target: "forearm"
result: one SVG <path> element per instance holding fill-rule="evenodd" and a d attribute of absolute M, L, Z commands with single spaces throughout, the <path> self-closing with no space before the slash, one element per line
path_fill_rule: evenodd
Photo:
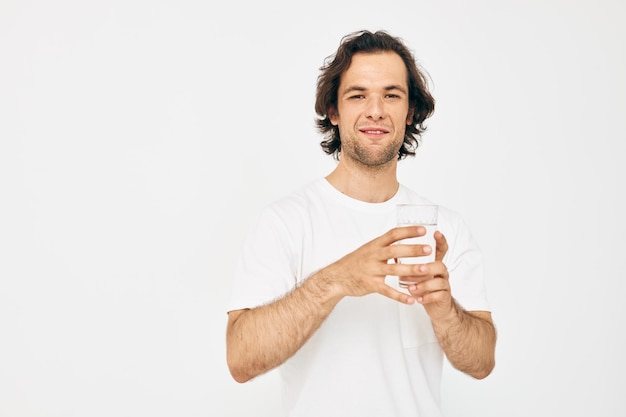
<path fill-rule="evenodd" d="M 282 298 L 269 304 L 245 311 L 229 321 L 227 333 L 227 361 L 233 378 L 239 382 L 245 382 L 272 369 L 281 364 L 295 353 L 310 337 L 315 332 L 330 313 L 341 297 L 334 292 L 331 285 L 325 279 L 323 271 L 308 278 L 304 283 Z"/>
<path fill-rule="evenodd" d="M 442 348 L 451 364 L 457 369 L 477 379 L 482 379 L 489 375 L 495 366 L 495 355 L 496 331 L 489 312 L 468 312 L 462 309 L 457 303 L 453 301 L 453 307 L 450 315 L 446 318 L 433 323 L 433 327 Z"/>

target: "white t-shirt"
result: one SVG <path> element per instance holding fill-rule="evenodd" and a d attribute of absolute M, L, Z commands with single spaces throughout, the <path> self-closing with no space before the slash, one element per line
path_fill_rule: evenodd
<path fill-rule="evenodd" d="M 321 326 L 295 355 L 280 366 L 285 412 L 289 417 L 341 417 L 352 416 L 367 417 L 442 416 L 440 408 L 440 385 L 444 355 L 437 341 L 428 316 L 420 304 L 405 305 L 377 293 L 361 297 L 347 297 L 341 300 Z M 232 298 L 228 310 L 253 308 L 280 298 L 313 273 L 395 227 L 395 206 L 402 203 L 433 203 L 401 185 L 393 199 L 380 203 L 367 203 L 347 197 L 321 178 L 265 208 L 245 240 L 234 277 Z M 444 260 L 449 272 L 452 295 L 465 310 L 490 311 L 485 292 L 481 253 L 464 222 L 457 213 L 440 206 L 437 227 L 446 237 L 449 248 Z M 386 282 L 397 288 L 397 277 L 387 277 Z"/>

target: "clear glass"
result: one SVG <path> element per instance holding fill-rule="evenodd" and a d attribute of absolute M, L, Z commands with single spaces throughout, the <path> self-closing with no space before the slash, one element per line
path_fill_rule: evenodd
<path fill-rule="evenodd" d="M 427 231 L 425 235 L 420 237 L 405 239 L 397 242 L 401 244 L 412 244 L 431 245 L 432 251 L 430 255 L 398 259 L 398 263 L 409 264 L 420 264 L 434 262 L 435 258 L 436 244 L 434 237 L 434 233 L 437 228 L 438 220 L 438 205 L 401 204 L 397 206 L 397 226 L 411 226 L 420 225 L 425 227 Z M 412 281 L 402 281 L 402 276 L 399 279 L 399 286 L 406 288 Z"/>

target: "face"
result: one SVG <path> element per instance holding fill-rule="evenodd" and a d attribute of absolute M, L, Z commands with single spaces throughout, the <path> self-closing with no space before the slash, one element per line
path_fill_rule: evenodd
<path fill-rule="evenodd" d="M 374 53 L 357 53 L 352 58 L 351 64 L 341 77 L 338 93 L 337 109 L 330 116 L 330 121 L 339 129 L 341 140 L 341 161 L 351 162 L 369 167 L 381 167 L 397 161 L 398 152 L 403 143 L 406 126 L 412 122 L 412 112 L 409 112 L 408 97 L 407 70 L 400 56 L 393 52 L 378 52 Z"/>

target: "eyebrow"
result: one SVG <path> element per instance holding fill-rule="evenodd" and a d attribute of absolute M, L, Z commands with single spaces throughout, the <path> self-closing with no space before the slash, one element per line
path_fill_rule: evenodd
<path fill-rule="evenodd" d="M 348 94 L 354 92 L 360 92 L 367 91 L 367 88 L 356 85 L 357 86 L 350 86 L 345 89 L 342 93 L 342 95 Z M 385 87 L 384 86 L 384 91 L 388 92 L 389 91 L 397 90 L 401 92 L 406 94 L 407 92 L 405 88 L 399 85 L 390 85 Z"/>

